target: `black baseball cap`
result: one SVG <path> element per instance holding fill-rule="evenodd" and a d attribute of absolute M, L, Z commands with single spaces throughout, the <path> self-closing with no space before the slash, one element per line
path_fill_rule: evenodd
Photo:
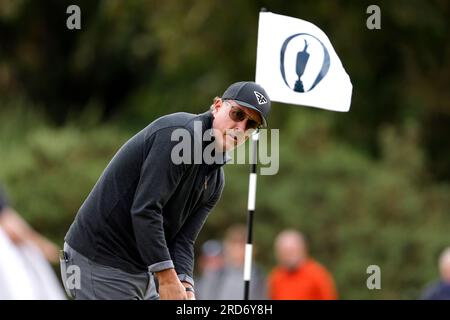
<path fill-rule="evenodd" d="M 271 106 L 271 102 L 265 90 L 259 85 L 254 82 L 250 81 L 243 81 L 234 83 L 228 87 L 222 96 L 222 100 L 233 100 L 243 106 L 258 111 L 263 121 L 263 125 L 267 127 L 267 118 L 270 111 Z"/>

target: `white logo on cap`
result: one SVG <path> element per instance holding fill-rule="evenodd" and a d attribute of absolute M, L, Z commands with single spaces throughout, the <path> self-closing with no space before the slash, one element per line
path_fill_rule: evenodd
<path fill-rule="evenodd" d="M 264 95 L 259 92 L 255 91 L 254 92 L 254 93 L 257 99 L 259 105 L 264 104 L 268 102 Z"/>

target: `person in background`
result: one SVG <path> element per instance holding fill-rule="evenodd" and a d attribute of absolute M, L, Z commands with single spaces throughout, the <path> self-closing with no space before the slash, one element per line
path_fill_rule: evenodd
<path fill-rule="evenodd" d="M 273 300 L 332 300 L 337 299 L 337 293 L 333 278 L 326 268 L 313 259 L 309 257 L 307 245 L 303 235 L 299 232 L 295 230 L 283 230 L 277 237 L 275 241 L 275 253 L 278 264 L 270 273 L 268 281 L 268 286 L 269 298 Z"/>
<path fill-rule="evenodd" d="M 209 298 L 202 293 L 207 291 L 209 287 L 209 282 L 211 278 L 210 274 L 215 274 L 215 272 L 223 268 L 224 265 L 223 248 L 221 241 L 215 239 L 211 239 L 204 242 L 201 247 L 201 251 L 200 255 L 198 259 L 199 275 L 196 281 L 197 295 L 199 299 L 206 300 Z"/>
<path fill-rule="evenodd" d="M 30 242 L 37 246 L 48 261 L 55 263 L 59 262 L 58 257 L 59 248 L 49 240 L 41 235 L 32 228 L 29 225 L 15 210 L 8 205 L 6 195 L 0 187 L 0 227 L 6 234 L 14 244 L 20 244 Z"/>
<path fill-rule="evenodd" d="M 213 239 L 207 241 L 202 245 L 201 250 L 201 255 L 199 258 L 199 263 L 200 273 L 205 273 L 218 270 L 218 269 L 222 268 L 224 264 L 223 249 L 222 243 L 220 241 Z"/>
<path fill-rule="evenodd" d="M 0 189 L 0 300 L 64 300 L 65 296 L 59 281 L 52 268 L 49 261 L 55 263 L 58 261 L 58 250 L 57 246 L 31 228 L 8 203 L 4 192 Z"/>
<path fill-rule="evenodd" d="M 234 225 L 226 230 L 223 246 L 223 255 L 224 263 L 222 267 L 218 269 L 210 271 L 204 274 L 201 280 L 202 286 L 198 290 L 198 299 L 205 300 L 242 300 L 244 296 L 244 282 L 243 278 L 246 240 L 246 227 L 243 225 Z M 266 280 L 259 266 L 253 263 L 252 273 L 250 285 L 250 300 L 262 300 L 267 299 L 266 290 Z"/>
<path fill-rule="evenodd" d="M 450 300 L 450 247 L 447 247 L 441 254 L 439 259 L 439 263 L 440 279 L 436 282 L 426 288 L 422 296 L 422 300 Z"/>

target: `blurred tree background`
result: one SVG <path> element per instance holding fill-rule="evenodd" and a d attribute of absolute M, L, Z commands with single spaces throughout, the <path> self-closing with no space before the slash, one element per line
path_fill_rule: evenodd
<path fill-rule="evenodd" d="M 282 228 L 293 227 L 302 230 L 310 240 L 312 255 L 329 268 L 335 277 L 341 299 L 417 299 L 426 284 L 438 277 L 437 258 L 442 249 L 450 244 L 450 41 L 449 37 L 450 3 L 444 0 L 364 1 L 240 1 L 194 0 L 190 1 L 48 0 L 0 0 L 0 177 L 16 209 L 38 230 L 60 244 L 80 205 L 117 149 L 135 133 L 159 116 L 176 111 L 202 112 L 208 108 L 214 96 L 220 95 L 231 82 L 254 79 L 255 68 L 258 14 L 262 6 L 273 12 L 305 19 L 317 25 L 329 36 L 354 85 L 351 111 L 345 114 L 274 103 L 269 127 L 280 129 L 280 169 L 277 175 L 259 177 L 255 223 L 256 260 L 267 272 L 274 265 L 273 242 L 275 236 Z M 210 217 L 196 245 L 209 238 L 220 238 L 228 225 L 246 221 L 248 165 L 230 165 L 226 167 L 227 184 L 221 201 Z M 382 290 L 368 290 L 366 268 L 372 264 L 380 265 L 382 274 Z M 381 9 L 381 30 L 368 30 L 366 7 L 377 3 Z M 76 3 L 81 9 L 81 30 L 68 30 L 66 7 Z"/>

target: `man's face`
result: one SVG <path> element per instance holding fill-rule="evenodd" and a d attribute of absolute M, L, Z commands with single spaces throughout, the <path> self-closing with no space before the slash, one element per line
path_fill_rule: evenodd
<path fill-rule="evenodd" d="M 296 269 L 307 257 L 307 250 L 304 242 L 293 236 L 285 236 L 276 243 L 276 257 L 279 264 L 290 270 Z"/>
<path fill-rule="evenodd" d="M 232 265 L 238 267 L 242 266 L 244 264 L 245 254 L 245 247 L 246 243 L 239 240 L 227 240 L 229 241 L 225 241 L 224 252 L 225 257 L 226 261 L 227 262 Z"/>
<path fill-rule="evenodd" d="M 261 118 L 258 112 L 252 109 L 241 106 L 236 102 L 232 100 L 225 100 L 218 99 L 214 104 L 213 116 L 214 116 L 213 124 L 214 136 L 220 150 L 229 151 L 239 146 L 247 140 L 251 133 L 255 131 L 252 127 L 255 128 L 261 124 Z"/>

